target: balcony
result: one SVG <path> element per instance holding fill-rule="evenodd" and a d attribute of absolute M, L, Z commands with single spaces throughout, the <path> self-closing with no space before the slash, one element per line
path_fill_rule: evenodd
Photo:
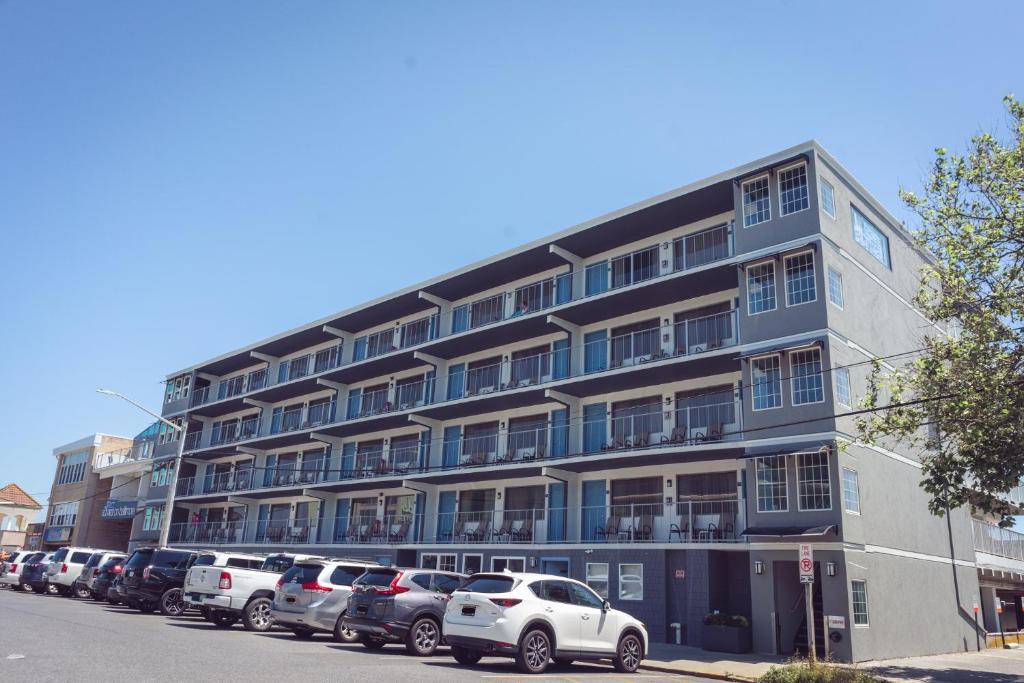
<path fill-rule="evenodd" d="M 273 520 L 259 522 L 252 542 L 259 544 L 312 544 L 318 541 L 318 518 L 305 518 L 290 520 Z"/>
<path fill-rule="evenodd" d="M 203 412 L 210 416 L 229 413 L 242 405 L 231 400 L 281 386 L 280 391 L 262 398 L 274 401 L 314 391 L 316 377 L 349 383 L 414 367 L 419 363 L 409 352 L 416 348 L 445 358 L 540 335 L 553 329 L 538 313 L 550 310 L 576 324 L 586 324 L 634 310 L 636 304 L 623 308 L 621 303 L 611 306 L 605 299 L 609 293 L 643 283 L 665 281 L 663 291 L 644 300 L 648 306 L 679 300 L 678 290 L 666 280 L 672 276 L 727 260 L 734 256 L 734 243 L 731 226 L 725 224 L 676 239 L 671 246 L 671 258 L 656 256 L 658 248 L 667 248 L 667 244 L 657 243 L 606 262 L 590 265 L 581 276 L 584 282 L 573 284 L 574 273 L 565 273 L 456 307 L 444 317 L 434 313 L 392 329 L 355 339 L 351 361 L 344 362 L 340 345 L 282 363 L 275 379 L 262 369 L 220 381 L 214 391 L 210 386 L 194 388 L 190 401 L 191 409 L 218 403 L 218 408 Z M 468 349 L 461 341 L 453 347 L 448 338 L 460 338 L 468 333 L 520 318 L 531 320 L 514 334 L 511 328 L 481 338 Z M 721 277 L 703 279 L 686 295 L 692 297 L 735 285 L 735 274 L 726 270 Z"/>
<path fill-rule="evenodd" d="M 423 515 L 409 514 L 395 514 L 382 517 L 360 516 L 353 519 L 343 517 L 335 519 L 334 543 L 346 544 L 399 544 L 419 542 L 422 537 Z"/>
<path fill-rule="evenodd" d="M 739 500 L 720 500 L 716 501 L 692 501 L 664 504 L 638 504 L 581 507 L 581 519 L 580 540 L 587 542 L 626 543 L 663 542 L 735 542 L 742 539 L 739 535 L 738 522 L 741 508 Z"/>
<path fill-rule="evenodd" d="M 245 521 L 222 521 L 221 522 L 191 523 L 174 523 L 170 525 L 169 538 L 170 543 L 189 543 L 207 545 L 240 544 L 245 542 Z"/>
<path fill-rule="evenodd" d="M 93 465 L 93 469 L 98 471 L 117 466 L 136 463 L 146 461 L 152 458 L 153 454 L 153 443 L 149 441 L 144 441 L 125 449 L 104 453 L 97 453 L 94 458 Z"/>
<path fill-rule="evenodd" d="M 973 526 L 974 546 L 976 551 L 1024 563 L 1024 534 L 975 519 L 972 519 Z"/>

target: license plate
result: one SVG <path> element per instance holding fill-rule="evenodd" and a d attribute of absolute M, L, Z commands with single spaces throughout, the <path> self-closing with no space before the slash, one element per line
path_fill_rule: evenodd
<path fill-rule="evenodd" d="M 286 600 L 287 603 L 293 603 L 296 601 L 295 598 L 291 597 L 287 597 Z"/>
<path fill-rule="evenodd" d="M 462 609 L 462 616 L 474 616 L 476 610 L 475 606 L 463 606 Z"/>

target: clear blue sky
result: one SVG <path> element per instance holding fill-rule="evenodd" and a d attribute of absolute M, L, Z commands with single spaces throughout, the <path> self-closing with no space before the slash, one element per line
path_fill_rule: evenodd
<path fill-rule="evenodd" d="M 0 408 L 7 428 L 0 444 L 0 485 L 10 480 L 45 498 L 53 476 L 52 448 L 96 431 L 134 435 L 147 421 L 129 405 L 93 393 L 97 386 L 112 387 L 158 408 L 165 373 L 812 137 L 818 139 L 894 212 L 898 186 L 917 186 L 937 145 L 958 146 L 970 133 L 1002 123 L 1001 96 L 1024 91 L 1020 36 L 1022 3 L 861 3 L 840 12 L 821 3 L 536 3 L 33 2 L 0 1 L 0 234 L 2 238 Z"/>

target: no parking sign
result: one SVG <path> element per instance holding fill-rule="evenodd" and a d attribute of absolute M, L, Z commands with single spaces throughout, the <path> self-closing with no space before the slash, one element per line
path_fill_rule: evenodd
<path fill-rule="evenodd" d="M 813 552 L 810 544 L 799 544 L 799 575 L 802 583 L 814 583 L 814 575 Z"/>

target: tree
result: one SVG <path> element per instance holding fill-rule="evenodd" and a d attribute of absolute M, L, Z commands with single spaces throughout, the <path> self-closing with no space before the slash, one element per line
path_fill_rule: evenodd
<path fill-rule="evenodd" d="M 1020 484 L 1024 475 L 1024 105 L 1011 95 L 1004 99 L 1011 129 L 1003 140 L 987 132 L 971 138 L 966 154 L 958 155 L 940 147 L 921 194 L 901 190 L 901 200 L 921 220 L 914 237 L 935 259 L 925 267 L 914 303 L 945 333 L 933 330 L 924 338 L 924 351 L 912 362 L 892 370 L 875 360 L 864 407 L 876 409 L 857 421 L 862 438 L 870 443 L 889 438 L 922 446 L 923 486 L 930 495 L 930 512 L 942 516 L 947 510 L 967 505 L 999 517 L 1003 526 L 1012 523 L 1013 509 L 997 496 Z"/>

